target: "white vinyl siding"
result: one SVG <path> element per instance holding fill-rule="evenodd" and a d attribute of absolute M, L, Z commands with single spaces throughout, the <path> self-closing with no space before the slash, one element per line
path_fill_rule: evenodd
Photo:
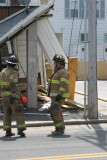
<path fill-rule="evenodd" d="M 41 2 L 40 4 L 40 0 L 31 0 L 31 3 L 30 1 L 29 6 L 40 6 Z"/>

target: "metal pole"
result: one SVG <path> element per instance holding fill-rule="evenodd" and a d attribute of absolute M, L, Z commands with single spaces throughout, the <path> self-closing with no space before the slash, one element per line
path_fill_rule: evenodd
<path fill-rule="evenodd" d="M 87 115 L 86 114 L 86 58 L 87 46 L 87 42 L 86 44 L 87 38 L 86 39 L 87 33 L 87 7 L 86 9 L 87 4 L 86 6 L 87 0 L 84 0 L 84 9 L 85 7 L 84 16 L 84 43 L 85 41 L 84 46 L 84 117 L 85 119 Z"/>

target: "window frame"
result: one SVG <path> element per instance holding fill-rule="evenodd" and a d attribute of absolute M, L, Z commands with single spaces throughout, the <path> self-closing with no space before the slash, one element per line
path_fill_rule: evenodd
<path fill-rule="evenodd" d="M 9 6 L 10 4 L 10 0 L 3 0 L 6 2 L 0 2 L 0 6 Z"/>
<path fill-rule="evenodd" d="M 80 42 L 83 43 L 85 42 L 85 34 L 84 33 L 80 33 Z M 88 33 L 86 33 L 86 41 L 88 41 Z M 83 40 L 84 39 L 82 42 L 82 36 L 84 36 Z"/>
<path fill-rule="evenodd" d="M 98 12 L 97 16 L 98 14 L 97 18 L 101 19 L 105 19 L 105 6 L 104 4 L 104 8 L 102 8 L 103 2 L 105 5 L 105 0 L 98 0 L 95 2 L 99 4 L 98 5 L 96 9 L 96 12 Z M 73 16 L 70 16 L 71 4 L 71 2 L 74 2 L 75 5 L 75 0 L 65 0 L 65 19 L 72 19 L 73 17 Z M 83 15 L 83 18 L 81 14 L 82 8 L 80 8 L 80 0 L 78 0 L 77 2 L 76 0 L 78 7 L 79 8 L 75 10 L 78 10 L 78 16 L 75 17 L 74 15 L 74 17 L 79 19 L 85 18 L 84 17 Z M 88 8 L 87 9 L 87 18 L 88 16 Z M 66 8 L 67 4 L 66 4 L 67 2 L 69 6 L 67 7 Z M 101 4 L 102 2 L 102 6 Z M 88 7 L 88 3 L 87 6 Z"/>
<path fill-rule="evenodd" d="M 107 43 L 107 33 L 104 33 L 104 43 Z"/>
<path fill-rule="evenodd" d="M 65 16 L 65 19 L 72 19 L 73 18 L 73 16 L 71 16 L 71 9 L 72 11 L 75 11 L 71 8 L 71 3 L 74 2 L 74 6 L 75 6 L 75 0 L 65 0 L 65 15 L 64 16 Z M 76 1 L 77 4 L 77 9 L 76 10 L 77 10 L 77 14 L 78 14 L 78 16 L 76 16 L 74 15 L 75 18 L 78 18 L 79 17 L 79 1 Z M 69 7 L 66 7 L 67 5 L 66 3 L 67 1 L 70 1 L 68 2 L 69 3 Z M 68 11 L 67 10 L 68 10 Z M 66 11 L 67 11 L 67 12 Z"/>
<path fill-rule="evenodd" d="M 73 18 L 73 16 L 76 18 L 80 17 L 79 16 L 78 13 L 79 15 L 79 6 L 78 1 L 73 0 L 69 0 L 70 2 L 69 14 L 70 18 Z M 72 7 L 71 3 L 74 3 L 74 6 L 73 7 L 77 7 L 75 9 L 75 13 L 74 12 L 74 8 L 72 10 Z M 77 16 L 75 16 L 75 14 L 77 12 Z M 76 1 L 76 6 L 75 4 Z M 71 12 L 72 12 L 72 13 L 71 14 Z M 73 12 L 73 15 L 72 14 Z M 71 15 L 72 15 L 72 16 L 71 17 Z"/>

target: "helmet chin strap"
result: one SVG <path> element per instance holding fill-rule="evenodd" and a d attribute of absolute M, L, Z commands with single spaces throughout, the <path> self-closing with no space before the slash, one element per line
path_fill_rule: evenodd
<path fill-rule="evenodd" d="M 15 67 L 19 72 L 19 64 L 17 63 Z"/>

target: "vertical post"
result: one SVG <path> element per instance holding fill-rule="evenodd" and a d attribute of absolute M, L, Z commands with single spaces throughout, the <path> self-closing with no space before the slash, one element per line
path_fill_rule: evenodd
<path fill-rule="evenodd" d="M 70 84 L 70 99 L 73 100 L 74 100 L 75 86 L 76 77 L 77 69 L 77 62 L 78 58 L 76 57 L 74 58 L 69 58 L 68 63 L 68 69 Z"/>
<path fill-rule="evenodd" d="M 28 49 L 27 53 L 28 54 L 27 58 L 28 56 L 27 64 L 28 62 L 27 66 L 28 64 L 27 68 L 27 72 L 28 76 L 27 76 L 32 88 L 32 90 L 28 84 L 28 107 L 31 108 L 37 108 L 37 26 L 35 22 L 34 24 L 29 27 L 28 32 L 27 39 L 28 47 L 27 51 Z"/>
<path fill-rule="evenodd" d="M 2 70 L 2 63 L 1 54 L 1 50 L 0 52 L 0 73 Z"/>
<path fill-rule="evenodd" d="M 12 51 L 11 42 L 9 41 L 6 42 L 8 49 L 8 53 L 11 54 L 12 54 Z"/>
<path fill-rule="evenodd" d="M 89 4 L 88 2 L 88 36 L 89 40 L 88 53 L 88 118 L 93 119 L 97 119 L 98 117 L 98 108 L 97 91 L 97 41 L 96 24 L 97 24 L 96 21 L 96 0 L 88 0 Z"/>
<path fill-rule="evenodd" d="M 88 0 L 84 0 L 85 11 L 84 12 L 84 35 L 85 39 L 83 40 L 85 40 L 84 47 L 84 115 L 85 119 L 87 115 L 86 114 L 86 57 L 87 53 L 86 55 L 87 49 L 87 41 L 86 43 L 87 39 L 87 6 L 86 8 L 87 4 L 86 5 L 87 1 Z"/>

